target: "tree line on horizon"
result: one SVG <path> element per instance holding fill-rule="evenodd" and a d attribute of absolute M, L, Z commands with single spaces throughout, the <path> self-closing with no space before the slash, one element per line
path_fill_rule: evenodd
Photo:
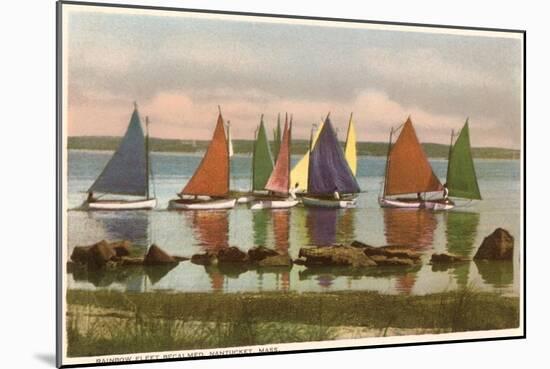
<path fill-rule="evenodd" d="M 154 152 L 186 152 L 190 153 L 199 152 L 204 152 L 207 148 L 210 140 L 191 140 L 150 138 L 150 150 Z M 104 150 L 111 151 L 115 150 L 120 142 L 121 137 L 105 136 L 74 136 L 68 138 L 68 149 L 73 150 Z M 474 158 L 519 159 L 520 155 L 519 150 L 514 149 L 490 147 L 472 147 L 472 154 Z M 388 142 L 357 142 L 357 154 L 363 156 L 386 156 L 388 149 Z M 450 146 L 444 144 L 430 143 L 423 143 L 422 145 L 428 157 L 435 158 L 447 158 Z M 233 139 L 233 149 L 235 154 L 251 154 L 253 150 L 254 140 Z M 299 139 L 292 140 L 292 154 L 299 155 L 305 153 L 309 147 L 309 140 Z M 271 142 L 272 148 L 273 151 L 273 142 Z"/>

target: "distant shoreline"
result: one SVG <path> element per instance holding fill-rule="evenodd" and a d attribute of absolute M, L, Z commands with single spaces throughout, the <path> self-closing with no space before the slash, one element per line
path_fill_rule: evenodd
<path fill-rule="evenodd" d="M 186 140 L 170 139 L 150 138 L 150 147 L 152 152 L 177 153 L 201 153 L 205 152 L 210 141 L 206 140 Z M 120 141 L 121 137 L 103 136 L 74 136 L 68 138 L 68 149 L 73 150 L 108 151 L 114 151 L 117 147 Z M 515 149 L 488 147 L 472 147 L 472 154 L 474 158 L 487 159 L 509 159 L 520 160 L 520 151 Z M 357 154 L 360 156 L 387 156 L 387 143 L 381 142 L 357 142 Z M 447 158 L 449 149 L 448 145 L 431 143 L 421 144 L 429 158 Z M 233 140 L 233 147 L 235 154 L 251 154 L 253 150 L 253 140 Z M 304 154 L 307 150 L 310 143 L 306 140 L 293 140 L 292 147 L 292 154 L 297 155 Z"/>

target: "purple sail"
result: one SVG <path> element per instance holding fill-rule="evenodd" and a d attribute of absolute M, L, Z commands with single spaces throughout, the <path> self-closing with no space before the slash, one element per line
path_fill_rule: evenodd
<path fill-rule="evenodd" d="M 312 194 L 323 195 L 332 194 L 336 191 L 343 194 L 348 193 L 356 193 L 360 192 L 359 186 L 346 160 L 342 149 L 337 139 L 336 134 L 328 117 L 311 152 L 309 160 L 308 187 L 308 193 Z"/>

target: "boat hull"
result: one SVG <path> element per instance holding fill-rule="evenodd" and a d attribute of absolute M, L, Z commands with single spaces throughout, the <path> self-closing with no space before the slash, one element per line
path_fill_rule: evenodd
<path fill-rule="evenodd" d="M 310 207 L 333 208 L 352 208 L 356 206 L 356 198 L 350 199 L 343 199 L 339 200 L 333 199 L 326 199 L 303 196 L 302 199 L 302 203 L 306 206 Z"/>
<path fill-rule="evenodd" d="M 388 208 L 428 209 L 433 210 L 449 210 L 455 207 L 454 203 L 450 202 L 446 202 L 442 200 L 425 200 L 419 201 L 415 199 L 407 200 L 407 201 L 396 199 L 383 198 L 379 198 L 379 203 L 381 207 Z"/>
<path fill-rule="evenodd" d="M 223 199 L 213 200 L 195 201 L 178 199 L 174 199 L 169 201 L 168 209 L 175 210 L 215 210 L 230 209 L 234 207 L 238 199 Z"/>
<path fill-rule="evenodd" d="M 249 196 L 241 196 L 237 198 L 237 203 L 240 204 L 247 204 L 253 201 L 255 197 L 251 195 Z"/>
<path fill-rule="evenodd" d="M 249 207 L 251 210 L 270 209 L 285 209 L 290 208 L 295 206 L 300 202 L 297 200 L 284 199 L 286 200 L 255 200 L 251 202 Z"/>
<path fill-rule="evenodd" d="M 146 199 L 144 200 L 137 200 L 133 201 L 129 200 L 105 200 L 89 202 L 85 202 L 85 208 L 89 210 L 147 210 L 155 208 L 157 204 L 157 199 Z"/>

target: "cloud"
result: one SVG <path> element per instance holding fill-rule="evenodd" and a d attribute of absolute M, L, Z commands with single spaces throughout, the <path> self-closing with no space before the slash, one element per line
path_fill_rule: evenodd
<path fill-rule="evenodd" d="M 477 145 L 520 146 L 521 96 L 521 45 L 518 41 L 496 38 L 372 30 L 361 30 L 247 22 L 97 14 L 89 13 L 73 19 L 69 47 L 69 102 L 71 134 L 114 134 L 121 130 L 114 126 L 127 124 L 128 106 L 135 99 L 155 122 L 155 134 L 162 136 L 209 138 L 219 103 L 227 119 L 232 120 L 234 137 L 250 137 L 261 113 L 272 123 L 279 112 L 293 112 L 295 118 L 294 137 L 309 137 L 309 126 L 330 110 L 337 125 L 343 133 L 351 110 L 364 128 L 359 134 L 361 140 L 386 140 L 390 125 L 399 125 L 410 113 L 425 141 L 447 143 L 450 130 L 458 128 L 469 115 L 472 123 L 472 139 Z"/>
<path fill-rule="evenodd" d="M 422 142 L 448 143 L 451 130 L 459 130 L 467 117 L 462 115 L 443 115 L 425 110 L 417 106 L 405 106 L 393 100 L 383 92 L 367 89 L 348 104 L 335 106 L 332 102 L 288 99 L 271 99 L 263 102 L 245 98 L 228 100 L 222 107 L 224 118 L 232 122 L 233 138 L 252 139 L 262 113 L 269 132 L 275 126 L 278 113 L 281 113 L 283 123 L 285 111 L 294 116 L 293 135 L 294 139 L 308 139 L 312 124 L 318 123 L 330 111 L 332 120 L 342 141 L 346 131 L 350 113 L 353 112 L 359 141 L 386 141 L 391 127 L 398 127 L 410 115 Z M 206 100 L 193 100 L 190 93 L 164 93 L 143 104 L 139 103 L 139 108 L 143 118 L 147 114 L 151 119 L 150 131 L 152 136 L 167 138 L 192 139 L 210 139 L 217 118 L 217 106 Z M 98 100 L 84 105 L 72 104 L 69 110 L 69 135 L 122 135 L 128 123 L 132 107 L 131 101 L 115 104 L 108 100 Z M 471 136 L 473 144 L 479 146 L 497 146 L 503 143 L 510 144 L 504 131 L 499 134 L 497 122 L 487 116 L 470 117 Z M 245 96 L 254 95 L 255 91 L 249 91 Z"/>

